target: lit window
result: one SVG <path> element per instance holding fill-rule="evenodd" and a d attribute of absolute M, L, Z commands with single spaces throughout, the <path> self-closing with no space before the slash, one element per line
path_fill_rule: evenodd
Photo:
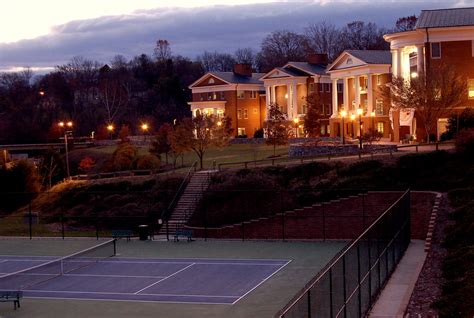
<path fill-rule="evenodd" d="M 431 43 L 431 56 L 433 59 L 437 59 L 441 58 L 441 46 L 440 42 L 433 42 L 435 43 Z"/>
<path fill-rule="evenodd" d="M 474 99 L 474 79 L 469 79 L 468 82 L 468 95 L 469 99 Z"/>
<path fill-rule="evenodd" d="M 238 90 L 237 93 L 237 98 L 240 99 L 244 99 L 245 97 L 245 91 L 241 90 Z"/>
<path fill-rule="evenodd" d="M 324 90 L 323 84 L 322 83 L 318 84 L 319 86 L 319 92 L 323 92 Z"/>
<path fill-rule="evenodd" d="M 376 103 L 375 112 L 377 115 L 383 115 L 384 113 L 383 104 L 383 100 L 381 99 L 376 99 Z"/>
<path fill-rule="evenodd" d="M 307 105 L 303 105 L 302 108 L 302 113 L 305 114 L 307 113 Z"/>
<path fill-rule="evenodd" d="M 325 135 L 326 133 L 326 129 L 325 125 L 321 125 L 320 129 L 320 133 L 321 135 Z"/>
<path fill-rule="evenodd" d="M 207 99 L 210 100 L 212 100 L 212 96 L 213 94 L 212 93 L 208 93 L 207 95 Z"/>
<path fill-rule="evenodd" d="M 200 95 L 200 99 L 202 102 L 205 98 L 205 94 L 201 93 Z"/>
<path fill-rule="evenodd" d="M 381 85 L 382 81 L 382 76 L 381 75 L 377 75 L 377 85 Z"/>
<path fill-rule="evenodd" d="M 243 112 L 243 117 L 244 119 L 248 119 L 248 113 L 247 109 L 244 109 Z"/>
<path fill-rule="evenodd" d="M 238 136 L 242 136 L 246 135 L 246 133 L 245 128 L 238 128 Z"/>
<path fill-rule="evenodd" d="M 381 133 L 384 133 L 384 122 L 378 122 L 377 125 L 377 131 Z"/>
<path fill-rule="evenodd" d="M 212 94 L 212 98 L 213 100 L 217 100 L 217 93 L 215 92 L 213 93 Z"/>
<path fill-rule="evenodd" d="M 250 91 L 250 98 L 252 99 L 256 99 L 257 97 L 257 91 Z"/>
<path fill-rule="evenodd" d="M 242 110 L 238 109 L 240 110 L 237 110 L 237 117 L 238 119 L 242 119 Z"/>

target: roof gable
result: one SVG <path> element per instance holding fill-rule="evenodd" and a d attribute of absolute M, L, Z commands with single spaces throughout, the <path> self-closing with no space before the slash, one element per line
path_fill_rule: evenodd
<path fill-rule="evenodd" d="M 332 71 L 340 69 L 346 69 L 348 68 L 360 66 L 367 65 L 367 63 L 361 60 L 349 53 L 349 52 L 345 51 L 328 67 L 328 71 Z"/>
<path fill-rule="evenodd" d="M 474 26 L 474 7 L 469 8 L 457 8 L 449 9 L 427 10 L 422 10 L 416 24 L 416 29 L 443 27 Z"/>
<path fill-rule="evenodd" d="M 313 64 L 306 62 L 288 62 L 284 67 L 284 68 L 291 67 L 295 68 L 306 73 L 308 73 L 308 75 L 326 75 L 326 66 L 322 64 Z"/>
<path fill-rule="evenodd" d="M 209 86 L 230 84 L 230 83 L 219 77 L 209 72 L 204 75 L 197 80 L 189 86 L 189 88 L 198 87 Z"/>

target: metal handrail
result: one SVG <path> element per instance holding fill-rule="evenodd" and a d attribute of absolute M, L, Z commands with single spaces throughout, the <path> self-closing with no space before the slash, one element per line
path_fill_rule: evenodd
<path fill-rule="evenodd" d="M 195 161 L 191 166 L 173 198 L 168 207 L 168 208 L 163 211 L 160 217 L 160 219 L 164 220 L 164 221 L 168 218 L 169 218 L 171 212 L 175 207 L 180 197 L 184 190 L 192 175 L 195 170 L 196 172 L 197 161 Z"/>
<path fill-rule="evenodd" d="M 352 247 L 359 243 L 360 240 L 387 214 L 403 199 L 410 193 L 410 189 L 407 189 L 402 196 L 401 196 L 389 207 L 365 230 L 356 238 L 346 245 L 347 246 L 327 264 L 317 275 L 312 282 L 308 283 L 299 293 L 299 296 L 294 299 L 283 309 L 277 313 L 276 317 L 282 317 L 303 297 L 321 280 L 324 275 L 329 272 L 340 259 L 343 258 Z"/>

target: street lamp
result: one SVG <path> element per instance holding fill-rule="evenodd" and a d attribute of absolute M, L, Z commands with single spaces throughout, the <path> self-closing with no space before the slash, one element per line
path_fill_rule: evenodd
<path fill-rule="evenodd" d="M 113 124 L 108 124 L 107 127 L 107 129 L 109 133 L 109 139 L 112 139 L 112 135 L 114 130 L 114 128 Z"/>
<path fill-rule="evenodd" d="M 350 115 L 351 125 L 351 129 L 352 139 L 354 136 L 354 125 L 355 115 L 353 114 Z"/>
<path fill-rule="evenodd" d="M 362 124 L 363 126 L 362 119 L 362 115 L 363 111 L 362 108 L 358 108 L 357 111 L 357 113 L 359 117 L 359 147 L 361 151 L 362 149 Z"/>
<path fill-rule="evenodd" d="M 370 115 L 371 116 L 372 126 L 372 131 L 374 134 L 375 130 L 374 121 L 375 116 L 375 112 L 373 110 Z"/>
<path fill-rule="evenodd" d="M 299 119 L 300 118 L 296 117 L 293 120 L 293 121 L 295 125 L 295 135 L 297 139 L 298 137 L 298 127 Z"/>
<path fill-rule="evenodd" d="M 69 161 L 68 154 L 68 135 L 71 134 L 72 136 L 72 131 L 66 129 L 64 132 L 65 151 L 66 159 L 66 167 L 68 180 L 70 177 Z M 58 123 L 58 125 L 59 127 L 64 129 L 65 128 L 72 129 L 73 125 L 72 121 L 64 122 L 62 121 Z"/>
<path fill-rule="evenodd" d="M 222 126 L 222 122 L 220 121 L 218 121 L 217 124 L 218 127 Z"/>
<path fill-rule="evenodd" d="M 342 120 L 342 136 L 343 146 L 345 143 L 345 127 L 344 120 L 347 115 L 347 112 L 343 109 L 340 113 Z"/>
<path fill-rule="evenodd" d="M 143 132 L 144 136 L 144 140 L 146 140 L 146 134 L 149 128 L 148 124 L 144 123 L 141 126 L 141 128 Z"/>

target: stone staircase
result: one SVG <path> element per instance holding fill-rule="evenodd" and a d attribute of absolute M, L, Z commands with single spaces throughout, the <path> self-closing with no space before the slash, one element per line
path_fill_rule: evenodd
<path fill-rule="evenodd" d="M 213 169 L 208 171 L 202 171 L 194 173 L 189 182 L 184 192 L 180 198 L 168 221 L 169 233 L 171 235 L 179 228 L 183 227 L 192 215 L 196 207 L 209 185 L 211 174 L 215 172 Z M 166 235 L 166 224 L 163 224 L 157 235 Z"/>

